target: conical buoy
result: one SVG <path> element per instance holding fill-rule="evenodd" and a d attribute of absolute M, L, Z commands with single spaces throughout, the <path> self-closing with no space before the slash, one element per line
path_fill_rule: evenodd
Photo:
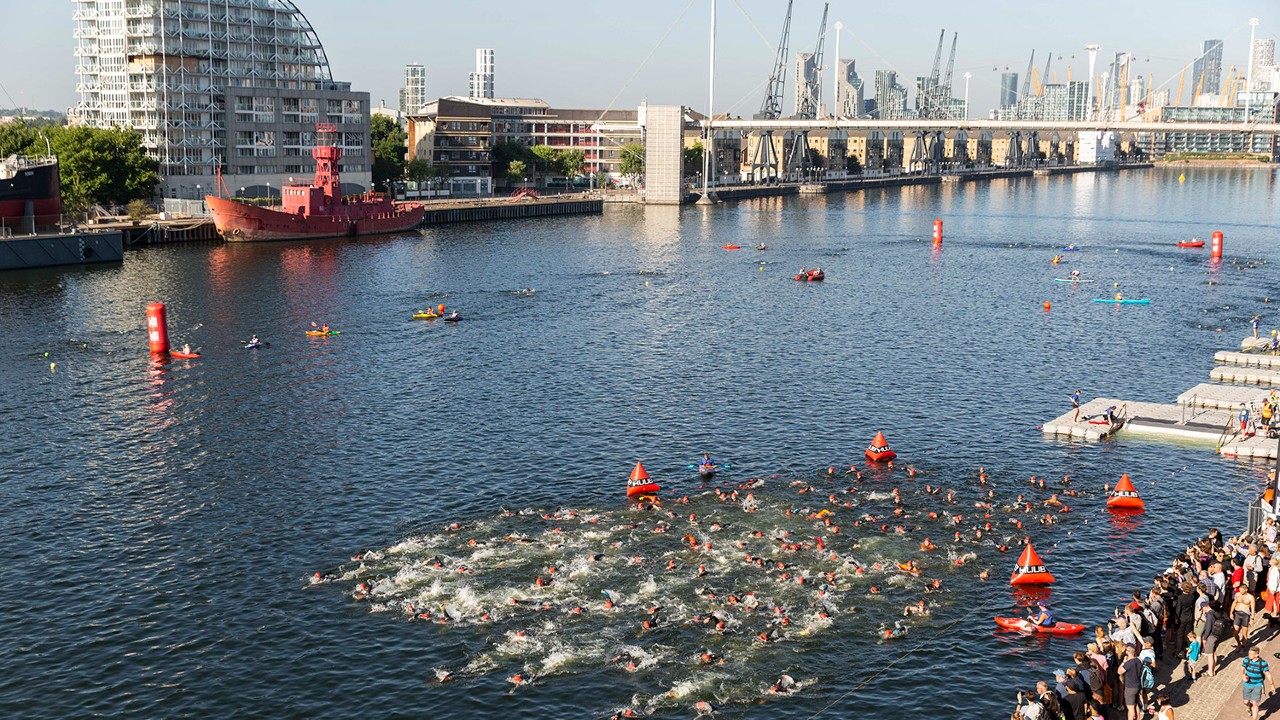
<path fill-rule="evenodd" d="M 1109 509 L 1134 510 L 1141 510 L 1145 508 L 1145 504 L 1138 494 L 1128 475 L 1124 473 L 1110 494 L 1106 504 Z"/>
<path fill-rule="evenodd" d="M 657 494 L 660 488 L 657 484 L 649 481 L 649 476 L 642 463 L 637 462 L 629 477 L 627 488 L 627 496 L 631 497 Z"/>
<path fill-rule="evenodd" d="M 889 446 L 882 432 L 878 431 L 870 446 L 865 450 L 865 456 L 872 461 L 890 461 L 896 458 L 896 454 Z"/>
<path fill-rule="evenodd" d="M 1047 584 L 1055 582 L 1054 576 L 1049 572 L 1029 541 L 1028 541 L 1018 561 L 1010 581 L 1010 585 L 1026 585 Z"/>

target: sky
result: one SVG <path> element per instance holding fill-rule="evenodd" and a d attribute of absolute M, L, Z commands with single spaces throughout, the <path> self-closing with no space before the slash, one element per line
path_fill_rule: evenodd
<path fill-rule="evenodd" d="M 311 22 L 327 52 L 335 78 L 371 95 L 372 106 L 396 107 L 405 63 L 425 64 L 429 96 L 465 94 L 477 47 L 495 48 L 497 95 L 508 97 L 538 97 L 559 108 L 632 108 L 642 101 L 707 108 L 708 38 L 711 0 L 578 0 L 293 0 Z M 1033 48 L 1040 71 L 1049 51 L 1061 82 L 1070 63 L 1075 80 L 1087 75 L 1086 43 L 1100 44 L 1099 71 L 1116 51 L 1134 53 L 1140 72 L 1176 94 L 1181 68 L 1197 56 L 1204 38 L 1224 40 L 1224 79 L 1231 64 L 1246 67 L 1250 17 L 1259 17 L 1258 37 L 1276 38 L 1280 31 L 1280 0 L 1080 0 L 1052 4 L 1030 0 L 914 0 L 894 3 L 832 0 L 828 25 L 843 22 L 842 32 L 827 31 L 824 55 L 833 59 L 837 34 L 841 58 L 853 58 L 870 96 L 876 69 L 896 69 L 912 90 L 916 75 L 929 75 L 940 29 L 948 30 L 942 61 L 944 71 L 953 30 L 959 33 L 953 85 L 956 97 L 964 98 L 964 72 L 970 72 L 970 116 L 983 117 L 996 104 L 1001 71 L 1024 73 Z M 7 29 L 0 51 L 0 105 L 62 111 L 77 101 L 71 0 L 0 0 L 0 14 Z M 747 116 L 759 110 L 781 29 L 786 0 L 718 0 L 715 112 Z M 813 50 L 822 14 L 821 0 L 795 0 L 790 53 Z M 794 70 L 789 63 L 784 109 L 791 108 Z M 824 72 L 824 93 L 831 104 L 831 71 Z"/>

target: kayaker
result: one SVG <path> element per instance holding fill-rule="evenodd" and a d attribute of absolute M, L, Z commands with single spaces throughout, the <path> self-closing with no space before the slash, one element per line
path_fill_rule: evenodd
<path fill-rule="evenodd" d="M 321 328 L 321 332 L 324 334 L 329 334 L 330 330 L 330 329 L 326 322 L 325 324 L 322 324 Z"/>
<path fill-rule="evenodd" d="M 260 340 L 255 333 L 251 338 L 248 343 L 250 345 L 255 345 L 260 344 Z"/>
<path fill-rule="evenodd" d="M 709 466 L 716 466 L 717 463 L 710 457 L 708 453 L 704 453 L 701 458 L 700 465 L 704 467 Z"/>
<path fill-rule="evenodd" d="M 1117 301 L 1121 301 L 1124 299 L 1122 294 L 1118 291 L 1113 298 Z"/>
<path fill-rule="evenodd" d="M 448 319 L 452 320 L 456 320 L 461 318 L 457 310 L 453 310 L 450 315 Z"/>
<path fill-rule="evenodd" d="M 1048 609 L 1045 601 L 1042 600 L 1037 602 L 1038 614 L 1030 615 L 1027 619 L 1028 624 L 1032 626 L 1043 627 L 1051 627 L 1055 624 L 1052 614 Z"/>
<path fill-rule="evenodd" d="M 191 348 L 189 344 L 184 344 L 181 350 L 182 354 L 192 354 Z"/>

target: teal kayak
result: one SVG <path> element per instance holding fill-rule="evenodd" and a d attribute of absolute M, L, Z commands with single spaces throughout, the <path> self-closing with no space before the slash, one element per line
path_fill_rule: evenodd
<path fill-rule="evenodd" d="M 1104 298 L 1094 298 L 1093 302 L 1098 303 L 1121 304 L 1149 304 L 1151 300 L 1146 298 L 1142 299 L 1123 299 L 1119 300 Z"/>

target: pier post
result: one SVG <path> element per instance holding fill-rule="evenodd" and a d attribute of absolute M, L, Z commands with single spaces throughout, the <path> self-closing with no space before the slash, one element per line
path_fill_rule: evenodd
<path fill-rule="evenodd" d="M 167 326 L 167 320 L 166 309 L 163 303 L 156 302 L 148 305 L 146 309 L 150 352 L 154 354 L 164 354 L 169 352 L 170 348 Z"/>

